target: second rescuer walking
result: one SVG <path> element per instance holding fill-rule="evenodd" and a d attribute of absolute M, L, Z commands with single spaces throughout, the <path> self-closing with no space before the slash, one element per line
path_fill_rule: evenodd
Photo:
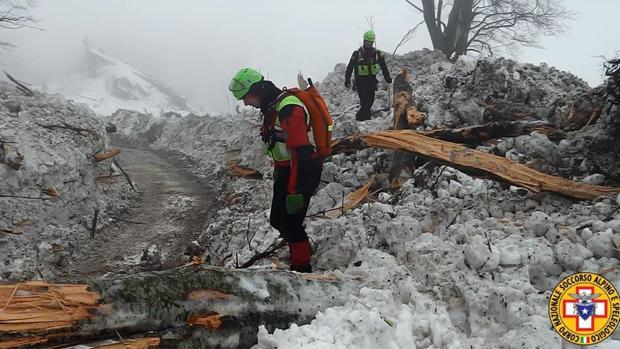
<path fill-rule="evenodd" d="M 355 79 L 353 83 L 353 88 L 357 90 L 358 95 L 360 99 L 360 108 L 356 115 L 356 119 L 359 121 L 369 120 L 371 115 L 371 108 L 373 104 L 378 83 L 376 76 L 380 69 L 386 81 L 389 85 L 392 81 L 387 67 L 382 52 L 373 47 L 375 40 L 375 33 L 372 31 L 366 31 L 363 36 L 364 41 L 363 46 L 354 51 L 347 66 L 345 76 L 345 87 L 351 87 L 351 74 L 355 71 Z"/>

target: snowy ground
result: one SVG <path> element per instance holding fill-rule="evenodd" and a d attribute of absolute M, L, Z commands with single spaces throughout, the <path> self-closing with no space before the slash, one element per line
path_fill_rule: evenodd
<path fill-rule="evenodd" d="M 312 323 L 278 330 L 271 334 L 259 328 L 257 348 L 560 348 L 560 337 L 552 330 L 547 315 L 547 301 L 550 291 L 561 278 L 576 271 L 608 271 L 605 277 L 620 286 L 620 264 L 610 239 L 620 239 L 620 196 L 578 202 L 546 193 L 538 194 L 512 188 L 505 189 L 495 182 L 473 178 L 456 170 L 428 165 L 403 175 L 401 188 L 377 192 L 371 201 L 336 218 L 316 216 L 306 220 L 314 251 L 313 266 L 320 272 L 361 276 L 363 287 L 345 303 L 318 313 Z M 154 118 L 135 112 L 119 111 L 109 119 L 128 140 L 157 149 L 184 153 L 193 164 L 192 173 L 211 182 L 226 203 L 196 241 L 210 264 L 232 267 L 272 244 L 279 236 L 267 223 L 272 185 L 270 165 L 261 152 L 258 134 L 259 113 L 242 107 L 235 115 L 181 117 L 176 115 Z M 530 119 L 545 119 L 568 130 L 581 122 L 579 111 L 588 116 L 587 105 L 596 102 L 591 89 L 580 79 L 551 67 L 524 65 L 502 59 L 476 62 L 465 57 L 452 65 L 435 52 L 424 50 L 388 59 L 393 74 L 403 67 L 411 68 L 416 104 L 428 117 L 424 128 L 476 124 L 496 117 L 485 112 L 486 102 Z M 617 154 L 597 150 L 600 142 L 608 142 L 607 125 L 617 117 L 617 107 L 605 111 L 594 125 L 566 135 L 567 140 L 557 143 L 538 133 L 479 147 L 554 174 L 570 174 L 577 180 L 616 185 Z M 323 178 L 326 182 L 314 198 L 311 213 L 338 206 L 341 196 L 359 187 L 373 174 L 387 171 L 392 153 L 374 148 L 351 155 L 334 155 L 325 164 Z M 343 87 L 344 65 L 339 64 L 318 87 L 332 109 L 336 122 L 335 137 L 389 128 L 391 121 L 388 86 L 380 84 L 372 120 L 358 124 L 353 117 L 358 108 L 356 93 Z M 227 174 L 229 160 L 241 160 L 241 164 L 263 172 L 263 180 L 240 179 Z M 286 251 L 282 249 L 275 258 L 262 261 L 258 267 L 285 269 Z M 606 347 L 620 344 L 608 340 Z"/>
<path fill-rule="evenodd" d="M 56 93 L 76 102 L 88 105 L 96 114 L 106 116 L 121 108 L 140 111 L 157 116 L 166 112 L 188 113 L 192 110 L 187 104 L 184 96 L 162 82 L 157 80 L 122 61 L 109 56 L 98 50 L 87 48 L 84 53 L 85 60 L 83 70 L 75 72 L 63 80 L 49 82 L 41 88 L 47 93 Z"/>
<path fill-rule="evenodd" d="M 112 149 L 102 121 L 87 107 L 69 102 L 63 98 L 36 93 L 34 97 L 24 96 L 11 86 L 2 83 L 0 87 L 0 143 L 8 144 L 23 156 L 23 164 L 19 170 L 8 165 L 4 154 L 0 154 L 0 248 L 0 282 L 36 279 L 49 279 L 66 268 L 74 254 L 79 250 L 79 241 L 89 239 L 95 212 L 99 212 L 97 224 L 98 229 L 109 220 L 110 215 L 123 210 L 131 203 L 131 192 L 125 181 L 116 177 L 121 174 L 111 160 L 96 162 L 93 158 L 95 154 Z"/>
<path fill-rule="evenodd" d="M 401 189 L 377 193 L 374 200 L 338 218 L 314 217 L 306 220 L 315 253 L 313 263 L 317 270 L 363 276 L 364 288 L 347 303 L 319 313 L 311 324 L 278 330 L 271 334 L 259 328 L 257 348 L 414 348 L 452 348 L 560 348 L 560 337 L 551 329 L 547 316 L 547 301 L 550 291 L 561 278 L 576 271 L 599 271 L 612 268 L 605 276 L 620 286 L 619 260 L 610 239 L 620 239 L 620 196 L 579 202 L 548 194 L 536 194 L 512 187 L 506 190 L 494 181 L 475 179 L 454 169 L 426 166 L 404 176 Z M 183 152 L 196 161 L 195 174 L 215 180 L 229 202 L 198 240 L 209 263 L 231 267 L 270 245 L 279 237 L 267 222 L 272 183 L 268 164 L 261 154 L 256 125 L 260 123 L 257 112 L 243 107 L 237 115 L 153 119 L 125 112 L 116 114 L 112 120 L 129 139 L 158 148 Z M 465 58 L 452 65 L 431 51 L 420 51 L 390 59 L 391 70 L 404 66 L 413 70 L 414 94 L 421 110 L 428 114 L 426 128 L 472 124 L 487 121 L 481 101 L 488 95 L 531 111 L 530 119 L 544 119 L 561 126 L 566 122 L 566 104 L 591 91 L 581 79 L 547 66 L 523 65 L 503 59 L 477 62 Z M 583 181 L 608 184 L 611 177 L 591 171 L 585 150 L 578 156 L 581 133 L 601 131 L 596 124 L 558 144 L 536 133 L 478 149 L 491 150 L 553 174 L 570 172 Z M 323 179 L 328 182 L 315 196 L 311 213 L 337 206 L 342 195 L 358 188 L 373 173 L 385 171 L 392 154 L 382 150 L 365 150 L 349 156 L 335 155 L 325 165 Z M 344 65 L 338 65 L 318 87 L 329 103 L 336 119 L 336 137 L 390 127 L 387 86 L 379 85 L 373 121 L 358 123 L 354 121 L 357 99 L 354 91 L 343 89 Z M 242 164 L 264 172 L 264 180 L 239 179 L 226 175 L 226 161 L 239 158 Z M 281 251 L 277 258 L 263 261 L 262 267 L 281 267 L 287 252 Z M 446 76 L 453 77 L 457 87 L 445 87 Z M 602 123 L 612 116 L 601 115 Z M 607 347 L 620 344 L 609 340 Z"/>

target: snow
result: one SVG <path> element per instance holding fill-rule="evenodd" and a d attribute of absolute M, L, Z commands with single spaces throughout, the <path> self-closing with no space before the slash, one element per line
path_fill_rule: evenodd
<path fill-rule="evenodd" d="M 242 289 L 255 296 L 265 300 L 270 296 L 267 289 L 266 280 L 259 278 L 255 278 L 247 279 L 249 278 L 244 278 L 240 281 L 239 285 Z"/>
<path fill-rule="evenodd" d="M 120 173 L 111 160 L 96 162 L 91 159 L 96 153 L 112 149 L 102 121 L 88 107 L 72 103 L 59 97 L 37 93 L 32 97 L 23 96 L 11 86 L 2 83 L 0 87 L 0 144 L 6 142 L 16 149 L 23 157 L 23 165 L 18 170 L 6 165 L 0 158 L 0 194 L 18 196 L 23 198 L 0 197 L 0 228 L 16 231 L 15 235 L 0 234 L 0 281 L 27 280 L 53 277 L 67 268 L 72 255 L 78 251 L 81 242 L 89 238 L 94 211 L 100 210 L 98 229 L 111 215 L 129 206 L 131 194 L 125 181 L 105 184 L 96 180 L 97 176 Z M 41 193 L 51 187 L 60 195 L 56 198 Z M 19 111 L 16 115 L 6 108 L 7 104 L 17 106 Z M 76 127 L 90 131 L 77 131 L 62 127 Z"/>
<path fill-rule="evenodd" d="M 374 199 L 336 218 L 316 217 L 306 220 L 306 229 L 313 242 L 313 268 L 325 276 L 331 273 L 360 280 L 359 288 L 342 299 L 334 299 L 334 306 L 317 312 L 313 320 L 270 332 L 259 327 L 257 348 L 505 348 L 560 347 L 560 337 L 551 329 L 547 316 L 547 299 L 550 291 L 561 278 L 576 271 L 595 271 L 620 266 L 608 240 L 617 236 L 619 197 L 575 202 L 555 195 L 534 193 L 518 187 L 504 188 L 494 181 L 475 178 L 450 167 L 423 166 L 410 173 L 404 172 L 400 189 L 388 190 L 385 179 L 377 179 L 383 187 Z M 276 242 L 279 234 L 268 223 L 272 181 L 269 163 L 263 155 L 257 129 L 261 118 L 255 110 L 240 107 L 237 114 L 154 118 L 135 111 L 120 110 L 106 120 L 118 125 L 121 136 L 156 149 L 179 151 L 195 162 L 194 173 L 221 187 L 227 204 L 194 243 L 204 248 L 211 264 L 233 267 L 235 262 L 227 256 L 234 252 L 242 262 Z M 497 91 L 501 91 L 495 100 L 521 106 L 529 95 L 528 109 L 534 115 L 544 115 L 561 125 L 564 107 L 574 102 L 580 93 L 592 91 L 579 78 L 546 66 L 525 65 L 501 58 L 477 61 L 465 57 L 452 64 L 437 52 L 424 50 L 388 58 L 392 73 L 403 67 L 412 71 L 414 97 L 429 117 L 422 128 L 463 125 L 483 118 L 477 104 Z M 597 166 L 585 164 L 588 144 L 581 134 L 559 146 L 542 134 L 531 134 L 518 139 L 508 138 L 496 146 L 479 147 L 486 151 L 495 151 L 522 163 L 542 161 L 542 169 L 552 174 L 577 173 L 579 179 L 592 175 Z M 380 149 L 365 149 L 354 154 L 333 156 L 326 162 L 323 180 L 328 181 L 313 199 L 312 213 L 337 207 L 343 195 L 356 189 L 375 173 L 386 173 L 393 153 Z M 389 86 L 380 83 L 372 120 L 357 123 L 354 118 L 358 105 L 356 92 L 343 88 L 344 64 L 339 64 L 318 87 L 336 118 L 335 137 L 386 129 L 391 125 Z M 263 180 L 238 179 L 228 175 L 227 162 L 234 159 L 263 173 Z M 273 297 L 259 281 L 248 278 L 242 289 L 261 298 Z M 284 249 L 255 267 L 281 268 L 288 255 Z M 309 291 L 299 301 L 311 308 L 313 298 L 325 296 Z M 620 270 L 612 269 L 605 277 L 620 286 Z M 445 87 L 447 77 L 454 78 L 455 86 Z M 610 348 L 611 339 L 599 348 Z"/>
<path fill-rule="evenodd" d="M 165 112 L 173 112 L 187 114 L 193 110 L 186 103 L 185 97 L 168 86 L 133 67 L 119 60 L 93 49 L 88 49 L 85 54 L 90 60 L 90 72 L 77 72 L 63 80 L 50 82 L 45 86 L 46 93 L 56 93 L 76 102 L 85 104 L 99 115 L 107 116 L 119 109 L 135 110 L 155 116 L 159 116 Z"/>

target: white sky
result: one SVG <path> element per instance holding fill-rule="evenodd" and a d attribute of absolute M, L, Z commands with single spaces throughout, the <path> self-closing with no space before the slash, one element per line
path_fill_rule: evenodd
<path fill-rule="evenodd" d="M 298 69 L 319 82 L 340 62 L 347 62 L 351 53 L 361 42 L 362 33 L 368 29 L 367 18 L 373 16 L 378 48 L 390 53 L 406 31 L 421 19 L 421 15 L 403 0 L 166 0 L 40 0 L 33 13 L 43 31 L 24 29 L 17 31 L 1 31 L 0 40 L 11 42 L 19 47 L 0 55 L 0 66 L 22 80 L 35 84 L 60 78 L 75 70 L 81 58 L 82 40 L 87 35 L 94 47 L 102 47 L 105 53 L 120 59 L 167 83 L 188 97 L 190 103 L 207 111 L 226 112 L 234 105 L 227 88 L 229 80 L 238 69 L 245 66 L 258 68 L 279 86 L 295 84 Z M 546 62 L 562 70 L 569 70 L 594 85 L 601 83 L 601 55 L 610 57 L 619 52 L 620 34 L 616 24 L 620 0 L 564 0 L 566 6 L 578 13 L 576 20 L 569 23 L 567 33 L 555 38 L 543 38 L 541 44 L 545 49 L 528 48 L 521 50 L 518 61 L 535 63 Z M 431 46 L 426 28 L 422 26 L 417 33 L 416 38 L 400 49 L 400 53 Z"/>

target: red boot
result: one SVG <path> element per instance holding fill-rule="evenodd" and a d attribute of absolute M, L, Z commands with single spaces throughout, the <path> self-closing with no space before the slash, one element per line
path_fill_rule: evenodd
<path fill-rule="evenodd" d="M 290 270 L 295 271 L 308 273 L 312 272 L 312 268 L 310 262 L 312 252 L 309 240 L 308 239 L 298 242 L 289 242 L 290 258 Z"/>

